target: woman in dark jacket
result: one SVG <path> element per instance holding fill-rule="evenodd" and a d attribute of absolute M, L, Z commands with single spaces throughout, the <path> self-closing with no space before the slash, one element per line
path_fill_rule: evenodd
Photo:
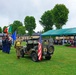
<path fill-rule="evenodd" d="M 6 39 L 4 35 L 2 38 L 2 52 L 6 52 L 6 43 L 5 39 Z"/>
<path fill-rule="evenodd" d="M 10 51 L 10 50 L 12 42 L 9 38 L 9 36 L 6 36 L 6 53 L 8 53 L 9 55 Z"/>

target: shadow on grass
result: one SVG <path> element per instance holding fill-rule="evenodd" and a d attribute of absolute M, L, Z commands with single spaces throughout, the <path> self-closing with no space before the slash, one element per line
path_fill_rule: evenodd
<path fill-rule="evenodd" d="M 34 62 L 31 57 L 32 56 L 25 55 L 27 56 L 21 57 L 22 58 L 33 61 Z M 43 62 L 50 61 L 52 59 L 48 60 L 47 60 L 43 58 L 41 61 L 36 61 L 39 62 Z"/>

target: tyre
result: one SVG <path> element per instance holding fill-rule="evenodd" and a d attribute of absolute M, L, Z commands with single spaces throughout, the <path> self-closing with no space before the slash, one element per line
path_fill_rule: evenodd
<path fill-rule="evenodd" d="M 22 50 L 20 51 L 21 57 L 24 57 L 24 51 Z"/>
<path fill-rule="evenodd" d="M 50 60 L 51 58 L 51 56 L 46 56 L 45 58 L 46 60 Z"/>
<path fill-rule="evenodd" d="M 54 47 L 52 46 L 51 45 L 48 49 L 48 53 L 53 54 L 54 52 Z"/>
<path fill-rule="evenodd" d="M 38 57 L 36 52 L 32 52 L 31 55 L 32 60 L 35 62 L 39 61 L 38 60 Z"/>

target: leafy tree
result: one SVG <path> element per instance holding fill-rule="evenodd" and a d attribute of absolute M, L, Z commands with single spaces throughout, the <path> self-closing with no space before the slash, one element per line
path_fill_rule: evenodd
<path fill-rule="evenodd" d="M 54 8 L 53 9 L 52 14 L 53 12 L 53 21 L 57 29 L 63 28 L 62 27 L 65 23 L 66 25 L 66 23 L 68 19 L 68 15 L 69 11 L 64 4 L 56 4 Z"/>
<path fill-rule="evenodd" d="M 19 26 L 17 30 L 19 35 L 24 35 L 25 33 L 25 27 L 23 26 Z"/>
<path fill-rule="evenodd" d="M 2 28 L 0 26 L 0 33 L 2 33 Z"/>
<path fill-rule="evenodd" d="M 53 23 L 52 18 L 52 10 L 47 10 L 49 11 L 44 12 L 42 16 L 41 15 L 41 20 L 39 21 L 42 26 L 43 26 L 44 30 L 44 32 L 50 30 L 51 29 L 52 30 Z"/>
<path fill-rule="evenodd" d="M 17 31 L 18 27 L 23 26 L 22 22 L 21 22 L 17 20 L 13 22 L 12 27 L 12 33 L 15 31 L 19 32 Z"/>
<path fill-rule="evenodd" d="M 36 27 L 35 18 L 32 16 L 26 16 L 24 20 L 25 27 L 28 32 L 29 35 L 31 36 L 33 32 L 33 31 Z"/>
<path fill-rule="evenodd" d="M 4 26 L 3 29 L 3 33 L 6 33 L 4 31 L 6 27 L 7 29 L 7 26 Z"/>

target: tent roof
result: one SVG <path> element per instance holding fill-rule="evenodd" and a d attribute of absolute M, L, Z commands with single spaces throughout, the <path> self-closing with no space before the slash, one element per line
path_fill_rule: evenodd
<path fill-rule="evenodd" d="M 42 36 L 56 36 L 69 35 L 76 35 L 76 28 L 68 28 L 64 29 L 60 29 L 54 30 L 50 30 L 42 34 Z"/>

